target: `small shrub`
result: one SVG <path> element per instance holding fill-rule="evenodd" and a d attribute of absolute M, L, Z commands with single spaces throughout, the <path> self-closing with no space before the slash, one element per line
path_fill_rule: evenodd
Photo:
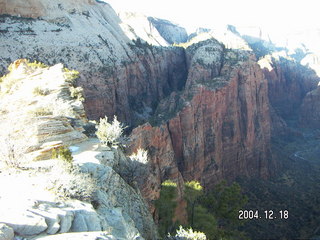
<path fill-rule="evenodd" d="M 34 61 L 35 62 L 31 62 L 28 60 L 27 59 L 26 63 L 29 67 L 36 68 L 45 68 L 49 67 L 45 64 L 40 62 Z"/>
<path fill-rule="evenodd" d="M 79 78 L 79 74 L 80 74 L 78 71 L 74 70 L 69 70 L 68 68 L 64 68 L 64 73 L 66 81 L 66 82 L 73 83 L 74 83 L 77 78 Z"/>
<path fill-rule="evenodd" d="M 96 134 L 102 144 L 111 145 L 116 145 L 123 144 L 124 142 L 123 132 L 125 128 L 122 124 L 118 121 L 116 116 L 114 116 L 112 123 L 109 123 L 107 117 L 103 118 L 100 118 L 100 122 L 99 123 L 96 127 L 97 129 Z"/>
<path fill-rule="evenodd" d="M 144 164 L 148 163 L 148 151 L 141 148 L 139 148 L 138 147 L 137 152 L 136 152 L 130 155 L 129 157 L 131 160 L 132 161 L 138 162 Z"/>
<path fill-rule="evenodd" d="M 176 234 L 173 238 L 169 233 L 168 238 L 168 239 L 175 240 L 205 240 L 207 239 L 205 234 L 201 232 L 195 231 L 194 232 L 192 228 L 185 230 L 181 225 L 177 231 L 176 230 Z"/>
<path fill-rule="evenodd" d="M 39 87 L 35 87 L 33 90 L 33 94 L 36 95 L 41 96 L 45 96 L 49 94 L 49 90 L 47 89 L 43 89 Z"/>
<path fill-rule="evenodd" d="M 127 183 L 131 184 L 135 182 L 139 182 L 143 181 L 143 180 L 146 175 L 145 173 L 148 172 L 148 167 L 149 169 L 150 165 L 148 165 L 148 151 L 140 148 L 137 151 L 129 156 L 130 162 L 129 160 L 128 164 L 121 172 L 122 177 L 127 181 Z"/>
<path fill-rule="evenodd" d="M 54 192 L 57 197 L 65 199 L 76 199 L 84 201 L 91 201 L 94 193 L 97 189 L 97 185 L 96 180 L 86 173 L 82 173 L 78 167 L 70 166 L 63 163 L 54 166 L 50 173 L 48 183 L 48 189 Z"/>
<path fill-rule="evenodd" d="M 29 114 L 30 114 L 37 117 L 39 116 L 43 116 L 52 115 L 53 113 L 49 108 L 43 107 L 39 107 L 34 109 L 30 111 L 29 110 Z"/>
<path fill-rule="evenodd" d="M 73 162 L 73 157 L 71 151 L 66 146 L 62 146 L 60 147 L 52 150 L 52 158 L 57 158 L 62 160 L 66 163 L 68 164 L 72 164 Z"/>
<path fill-rule="evenodd" d="M 21 142 L 21 141 L 14 140 L 13 136 L 10 134 L 6 134 L 6 136 L 2 136 L 0 139 L 0 161 L 4 163 L 6 167 L 13 168 L 20 168 L 24 160 L 24 153 L 26 152 L 27 148 L 26 144 Z"/>
<path fill-rule="evenodd" d="M 78 100 L 79 101 L 83 102 L 85 100 L 84 97 L 84 91 L 82 87 L 74 87 L 72 86 L 69 88 L 70 92 L 70 96 L 73 98 Z"/>

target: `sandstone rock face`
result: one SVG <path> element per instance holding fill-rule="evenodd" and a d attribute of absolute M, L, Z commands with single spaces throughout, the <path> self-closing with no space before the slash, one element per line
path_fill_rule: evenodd
<path fill-rule="evenodd" d="M 177 44 L 187 42 L 188 38 L 187 31 L 183 28 L 171 23 L 171 22 L 166 20 L 149 17 L 148 19 L 155 27 L 161 35 L 169 44 L 173 44 L 175 43 Z"/>
<path fill-rule="evenodd" d="M 190 46 L 187 50 L 189 72 L 185 92 L 181 94 L 172 94 L 170 98 L 160 104 L 156 114 L 159 121 L 154 123 L 154 127 L 147 124 L 134 129 L 131 135 L 133 139 L 131 147 L 133 149 L 140 147 L 148 149 L 150 153 L 153 171 L 150 175 L 157 176 L 152 182 L 150 178 L 143 187 L 142 192 L 146 198 L 152 199 L 157 193 L 157 183 L 169 178 L 180 182 L 181 175 L 184 180 L 199 180 L 205 187 L 209 187 L 223 178 L 231 180 L 240 175 L 263 177 L 268 177 L 272 172 L 272 161 L 270 153 L 270 119 L 267 82 L 255 58 L 251 53 L 243 50 L 224 49 L 215 39 Z"/>
<path fill-rule="evenodd" d="M 116 237 L 112 235 L 106 233 L 102 231 L 96 231 L 94 232 L 87 232 L 73 233 L 69 233 L 59 234 L 51 236 L 42 236 L 34 238 L 34 240 L 67 240 L 65 239 L 72 240 L 98 240 L 96 239 L 103 240 L 124 240 L 126 239 Z"/>
<path fill-rule="evenodd" d="M 74 157 L 76 164 L 80 166 L 83 172 L 88 173 L 97 180 L 97 192 L 94 198 L 96 212 L 100 215 L 102 229 L 110 230 L 113 236 L 117 236 L 120 239 L 143 239 L 158 239 L 157 229 L 145 203 L 139 191 L 131 186 L 118 174 L 120 166 L 127 166 L 128 160 L 120 149 L 101 147 L 96 138 L 76 145 L 80 148 L 79 152 L 74 152 Z M 80 218 L 78 223 L 82 225 Z"/>
<path fill-rule="evenodd" d="M 11 211 L 11 215 L 10 213 L 1 211 L 1 221 L 12 228 L 16 234 L 23 236 L 30 236 L 39 234 L 46 230 L 48 226 L 47 225 L 44 217 L 36 215 L 31 212 L 27 211 L 23 212 Z"/>
<path fill-rule="evenodd" d="M 85 106 L 88 117 L 97 119 L 100 117 L 117 115 L 119 119 L 129 125 L 133 125 L 147 117 L 161 99 L 167 96 L 173 91 L 182 89 L 186 78 L 186 69 L 183 49 L 170 47 L 166 48 L 159 48 L 142 42 L 132 43 L 120 26 L 121 21 L 109 5 L 104 3 L 81 1 L 64 1 L 60 0 L 55 2 L 49 1 L 27 1 L 35 8 L 41 8 L 45 13 L 39 13 L 40 18 L 28 18 L 1 16 L 0 39 L 2 43 L 0 48 L 1 54 L 1 60 L 0 73 L 4 74 L 9 63 L 14 61 L 22 56 L 28 59 L 40 61 L 50 65 L 60 62 L 69 68 L 78 70 L 81 74 L 78 84 L 84 88 L 86 96 Z M 4 2 L 13 6 L 19 13 L 21 9 L 19 0 Z M 161 44 L 166 42 L 159 34 L 154 41 Z M 4 14 L 14 14 L 7 8 L 2 8 Z M 140 36 L 139 29 L 135 29 L 136 38 Z M 27 13 L 21 16 L 30 17 Z M 28 41 L 28 45 L 20 44 Z"/>
<path fill-rule="evenodd" d="M 74 153 L 74 164 L 80 167 L 84 173 L 90 173 L 95 182 L 95 190 L 90 203 L 73 199 L 58 198 L 48 183 L 58 178 L 64 178 L 66 174 L 58 162 L 62 160 L 38 161 L 28 165 L 29 171 L 11 173 L 6 171 L 0 172 L 0 186 L 1 190 L 0 197 L 0 221 L 13 229 L 16 235 L 33 239 L 42 239 L 49 235 L 57 236 L 57 239 L 65 237 L 79 237 L 84 238 L 83 232 L 87 232 L 87 237 L 100 236 L 100 231 L 104 231 L 104 238 L 109 239 L 158 239 L 157 229 L 139 190 L 132 187 L 113 169 L 120 165 L 126 164 L 127 159 L 120 149 L 100 147 L 97 139 L 91 140 L 74 145 L 79 148 Z M 67 235 L 63 235 L 69 232 L 82 232 L 82 234 Z M 77 187 L 81 190 L 84 186 L 79 183 Z M 10 189 L 15 188 L 16 192 Z"/>
<path fill-rule="evenodd" d="M 60 145 L 67 145 L 88 139 L 83 133 L 84 129 L 82 127 L 87 121 L 82 103 L 78 100 L 71 97 L 70 90 L 72 83 L 68 82 L 71 77 L 71 73 L 64 70 L 61 64 L 50 67 L 34 67 L 25 60 L 17 60 L 11 67 L 11 72 L 2 79 L 1 88 L 1 103 L 0 108 L 2 113 L 0 119 L 2 128 L 1 133 L 2 139 L 12 141 L 16 146 L 23 145 L 25 146 L 23 150 L 28 153 L 28 157 L 35 159 L 51 158 L 51 149 L 58 147 L 57 142 L 61 141 Z"/>
<path fill-rule="evenodd" d="M 299 121 L 301 125 L 302 126 L 306 127 L 319 128 L 320 126 L 320 89 L 319 85 L 316 89 L 308 93 L 303 100 L 299 113 Z"/>
<path fill-rule="evenodd" d="M 12 240 L 14 237 L 14 233 L 13 229 L 8 226 L 4 224 L 0 224 L 0 239 L 3 240 Z"/>
<path fill-rule="evenodd" d="M 308 92 L 316 88 L 320 78 L 310 69 L 300 64 L 295 62 L 284 53 L 275 53 L 272 55 L 267 55 L 258 62 L 263 70 L 264 74 L 268 81 L 269 96 L 270 102 L 277 114 L 283 118 L 291 117 L 296 114 L 304 98 Z"/>

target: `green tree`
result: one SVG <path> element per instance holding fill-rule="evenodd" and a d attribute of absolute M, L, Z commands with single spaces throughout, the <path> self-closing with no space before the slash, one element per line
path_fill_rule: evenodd
<path fill-rule="evenodd" d="M 201 200 L 204 196 L 203 188 L 198 181 L 191 181 L 185 183 L 184 197 L 187 203 L 188 222 L 190 227 L 196 230 L 204 232 L 208 237 L 209 239 L 213 239 L 217 232 L 217 223 L 215 218 L 205 207 L 201 205 Z"/>
<path fill-rule="evenodd" d="M 174 216 L 175 210 L 177 206 L 176 197 L 177 199 L 177 184 L 169 180 L 167 180 L 161 184 L 160 198 L 155 202 L 155 205 L 158 213 L 159 219 L 159 224 L 158 222 L 159 229 L 159 233 L 162 237 L 166 237 L 167 233 L 171 233 L 175 230 L 175 225 L 172 220 Z"/>
<path fill-rule="evenodd" d="M 199 182 L 195 181 L 185 182 L 185 192 L 184 190 L 185 199 L 187 202 L 187 210 L 189 223 L 193 229 L 194 226 L 194 218 L 195 208 L 199 200 L 199 197 L 203 195 L 203 189 Z"/>
<path fill-rule="evenodd" d="M 206 196 L 202 197 L 200 203 L 217 219 L 219 234 L 223 239 L 232 239 L 236 238 L 240 239 L 245 237 L 236 229 L 244 223 L 243 219 L 241 222 L 238 218 L 238 212 L 247 202 L 247 197 L 241 193 L 241 188 L 239 184 L 233 183 L 229 187 L 225 181 L 224 181 L 219 184 L 210 192 L 206 194 Z"/>

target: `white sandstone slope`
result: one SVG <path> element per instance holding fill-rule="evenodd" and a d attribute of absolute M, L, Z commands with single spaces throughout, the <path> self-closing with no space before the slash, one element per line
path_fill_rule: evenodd
<path fill-rule="evenodd" d="M 86 96 L 85 107 L 89 118 L 99 119 L 100 117 L 117 115 L 122 122 L 131 125 L 140 120 L 142 105 L 146 108 L 154 108 L 155 103 L 167 96 L 173 91 L 181 88 L 185 79 L 185 65 L 182 49 L 171 47 L 162 48 L 148 45 L 142 39 L 142 44 L 135 44 L 131 39 L 144 38 L 148 36 L 155 45 L 169 45 L 146 17 L 142 17 L 144 24 L 132 24 L 130 19 L 127 24 L 124 19 L 120 19 L 109 4 L 103 2 L 80 0 L 51 1 L 47 0 L 29 1 L 12 0 L 8 1 L 0 0 L 0 74 L 5 74 L 7 66 L 12 62 L 21 58 L 39 61 L 52 66 L 57 63 L 63 63 L 67 68 L 76 69 L 80 72 L 80 79 L 78 84 L 84 88 Z M 145 29 L 147 25 L 152 29 L 151 33 Z M 149 33 L 155 34 L 151 38 Z"/>
<path fill-rule="evenodd" d="M 51 67 L 21 59 L 13 63 L 10 67 L 11 72 L 0 80 L 0 164 L 0 223 L 5 223 L 1 227 L 0 234 L 11 236 L 12 228 L 16 236 L 26 237 L 30 239 L 96 239 L 157 239 L 157 229 L 143 199 L 138 190 L 132 187 L 117 173 L 117 169 L 128 166 L 128 160 L 119 148 L 101 148 L 97 139 L 90 139 L 83 133 L 87 120 L 82 103 L 76 96 L 72 97 L 73 79 L 77 75 L 75 71 L 64 69 L 62 64 L 58 64 Z M 52 149 L 71 145 L 74 159 L 72 168 L 60 159 L 53 159 Z M 62 235 L 74 232 L 91 232 L 86 235 L 85 233 Z M 57 238 L 52 237 L 57 234 Z"/>
<path fill-rule="evenodd" d="M 0 88 L 0 121 L 1 127 L 0 131 L 2 146 L 7 146 L 10 141 L 15 142 L 14 150 L 20 154 L 29 153 L 26 160 L 35 159 L 44 159 L 51 157 L 50 150 L 58 145 L 62 142 L 65 144 L 71 144 L 88 139 L 82 132 L 84 132 L 83 126 L 88 122 L 85 114 L 82 102 L 75 97 L 72 97 L 70 91 L 75 90 L 72 82 L 78 73 L 64 69 L 62 63 L 51 67 L 43 66 L 34 66 L 26 60 L 21 59 L 14 62 L 10 67 L 12 71 L 1 79 Z"/>

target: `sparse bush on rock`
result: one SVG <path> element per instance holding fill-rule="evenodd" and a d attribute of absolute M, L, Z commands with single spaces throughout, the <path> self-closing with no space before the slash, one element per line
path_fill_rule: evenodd
<path fill-rule="evenodd" d="M 84 97 L 84 91 L 82 87 L 76 87 L 72 86 L 69 88 L 70 92 L 70 96 L 75 99 L 82 102 L 85 100 Z"/>
<path fill-rule="evenodd" d="M 45 68 L 49 67 L 45 64 L 41 62 L 36 62 L 38 61 L 31 62 L 28 60 L 26 60 L 27 67 L 28 66 L 34 68 Z"/>
<path fill-rule="evenodd" d="M 52 158 L 56 158 L 60 159 L 66 163 L 68 164 L 72 164 L 73 160 L 72 154 L 70 150 L 65 146 L 63 146 L 52 150 Z"/>
<path fill-rule="evenodd" d="M 80 73 L 79 72 L 75 70 L 71 70 L 67 68 L 64 68 L 64 73 L 66 81 L 66 82 L 73 83 L 74 83 L 77 78 L 79 78 Z"/>
<path fill-rule="evenodd" d="M 167 239 L 170 240 L 205 240 L 207 239 L 205 234 L 201 232 L 195 231 L 191 228 L 187 229 L 184 229 L 181 225 L 177 231 L 175 236 L 172 236 L 169 234 Z"/>
<path fill-rule="evenodd" d="M 24 159 L 24 154 L 27 148 L 27 146 L 26 145 L 14 140 L 13 136 L 11 134 L 7 134 L 7 135 L 1 137 L 0 140 L 0 161 L 5 164 L 5 166 L 12 168 L 17 168 L 21 167 L 21 165 Z"/>
<path fill-rule="evenodd" d="M 33 94 L 36 95 L 41 96 L 45 96 L 49 94 L 50 93 L 49 90 L 41 88 L 42 87 L 35 87 L 33 90 Z"/>
<path fill-rule="evenodd" d="M 143 179 L 143 177 L 148 170 L 147 170 L 149 166 L 148 163 L 148 151 L 144 149 L 140 148 L 138 148 L 136 152 L 135 152 L 129 156 L 129 162 L 128 166 L 124 169 L 123 169 L 122 173 L 121 173 L 124 179 L 130 184 L 131 184 L 138 181 Z"/>
<path fill-rule="evenodd" d="M 116 145 L 123 144 L 124 142 L 123 132 L 125 128 L 123 124 L 118 121 L 116 116 L 114 116 L 112 123 L 109 123 L 107 117 L 103 118 L 100 118 L 100 122 L 99 123 L 96 127 L 97 129 L 96 134 L 102 144 L 109 145 Z"/>
<path fill-rule="evenodd" d="M 87 201 L 91 199 L 92 195 L 96 190 L 96 182 L 89 174 L 81 172 L 79 167 L 73 165 L 73 157 L 71 152 L 68 147 L 62 146 L 52 151 L 52 158 L 56 158 L 62 160 L 55 166 L 54 166 L 50 173 L 48 188 L 54 192 L 58 197 L 63 198 L 72 198 Z"/>
<path fill-rule="evenodd" d="M 48 108 L 50 107 L 38 107 L 34 109 L 29 111 L 29 114 L 35 117 L 42 116 L 52 115 L 53 113 L 51 109 Z"/>
<path fill-rule="evenodd" d="M 97 184 L 95 179 L 90 176 L 90 174 L 85 173 L 81 172 L 79 167 L 71 165 L 65 162 L 61 162 L 53 167 L 49 174 L 48 187 L 49 190 L 53 191 L 56 196 L 63 199 L 76 199 L 86 201 L 90 201 L 94 193 L 97 189 Z"/>

